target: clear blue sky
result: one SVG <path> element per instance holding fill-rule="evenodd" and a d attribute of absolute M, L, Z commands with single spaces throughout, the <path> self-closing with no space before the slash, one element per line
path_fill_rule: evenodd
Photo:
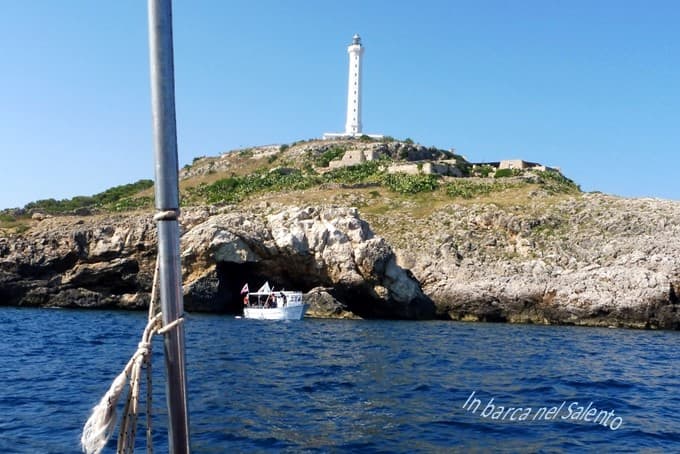
<path fill-rule="evenodd" d="M 519 0 L 515 1 L 259 1 L 174 1 L 176 91 L 180 166 L 197 156 L 217 154 L 235 148 L 319 137 L 324 132 L 343 130 L 347 71 L 346 47 L 355 32 L 361 34 L 365 49 L 363 116 L 364 131 L 412 139 L 427 146 L 452 147 L 472 161 L 520 158 L 557 166 L 589 192 L 595 190 L 626 196 L 648 196 L 680 200 L 680 33 L 680 1 Z M 153 177 L 148 65 L 147 10 L 144 0 L 95 1 L 0 0 L 0 149 L 2 160 L 0 208 L 22 206 L 32 200 L 94 194 L 110 187 Z"/>

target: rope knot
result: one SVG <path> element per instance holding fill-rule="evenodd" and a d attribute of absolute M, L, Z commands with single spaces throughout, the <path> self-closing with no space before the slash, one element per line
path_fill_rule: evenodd
<path fill-rule="evenodd" d="M 159 211 L 153 216 L 154 221 L 172 221 L 177 220 L 180 214 L 180 209 L 172 209 Z"/>
<path fill-rule="evenodd" d="M 140 341 L 138 345 L 137 354 L 145 356 L 148 356 L 151 350 L 151 343 L 147 341 Z"/>
<path fill-rule="evenodd" d="M 172 322 L 160 328 L 155 331 L 159 334 L 164 334 L 172 329 L 176 328 L 178 325 L 184 322 L 184 320 L 183 315 Z"/>

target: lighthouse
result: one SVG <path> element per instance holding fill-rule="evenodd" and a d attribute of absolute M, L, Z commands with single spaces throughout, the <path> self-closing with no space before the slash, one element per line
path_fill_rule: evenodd
<path fill-rule="evenodd" d="M 375 134 L 364 134 L 362 131 L 362 119 L 361 115 L 362 101 L 362 58 L 364 50 L 359 34 L 354 34 L 352 41 L 347 48 L 347 52 L 349 56 L 348 90 L 347 93 L 347 108 L 345 126 L 345 131 L 342 133 L 324 133 L 323 138 L 327 140 L 337 139 L 352 138 L 363 136 L 367 136 L 374 139 L 380 139 L 384 136 Z"/>
<path fill-rule="evenodd" d="M 349 136 L 360 135 L 362 130 L 361 115 L 361 77 L 362 71 L 361 62 L 364 49 L 361 43 L 361 39 L 359 35 L 355 34 L 352 39 L 352 43 L 348 46 L 347 51 L 349 55 L 349 69 L 346 119 L 345 130 L 345 134 Z"/>

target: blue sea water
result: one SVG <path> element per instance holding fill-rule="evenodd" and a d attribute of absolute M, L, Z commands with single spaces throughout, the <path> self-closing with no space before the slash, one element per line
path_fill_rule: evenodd
<path fill-rule="evenodd" d="M 680 390 L 678 332 L 472 323 L 322 320 L 307 319 L 295 322 L 250 321 L 226 316 L 188 314 L 186 323 L 188 384 L 192 451 L 198 453 L 249 452 L 364 452 L 368 453 L 461 452 L 680 452 Z M 0 453 L 78 453 L 80 432 L 92 406 L 100 399 L 135 349 L 145 323 L 145 314 L 130 312 L 0 308 Z M 157 452 L 167 452 L 162 341 L 154 343 L 154 446 Z M 611 415 L 607 424 L 579 419 L 577 410 L 588 406 Z M 115 436 L 104 452 L 115 452 Z M 137 438 L 141 453 L 145 445 L 142 432 Z M 562 406 L 558 413 L 546 418 L 548 410 Z"/>

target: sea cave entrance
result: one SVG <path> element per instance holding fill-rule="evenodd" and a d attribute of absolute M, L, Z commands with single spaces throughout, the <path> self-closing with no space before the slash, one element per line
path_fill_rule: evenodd
<path fill-rule="evenodd" d="M 216 268 L 218 283 L 218 297 L 221 301 L 224 312 L 232 314 L 241 314 L 243 307 L 243 298 L 241 291 L 245 284 L 248 284 L 250 291 L 255 291 L 267 281 L 273 289 L 297 290 L 305 292 L 318 285 L 323 285 L 309 279 L 303 279 L 295 274 L 296 266 L 282 267 L 265 261 L 258 262 L 235 263 L 231 262 L 218 262 Z"/>

